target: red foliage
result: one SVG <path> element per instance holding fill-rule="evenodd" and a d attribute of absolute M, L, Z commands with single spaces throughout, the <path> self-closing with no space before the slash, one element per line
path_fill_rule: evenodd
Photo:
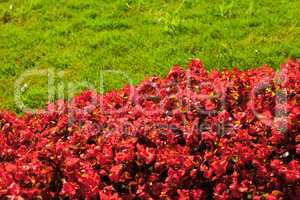
<path fill-rule="evenodd" d="M 126 86 L 121 90 L 100 95 L 87 91 L 76 97 L 69 103 L 58 101 L 54 104 L 49 105 L 47 109 L 35 114 L 26 114 L 21 118 L 7 112 L 0 112 L 0 199 L 6 199 L 173 199 L 288 199 L 299 199 L 300 193 L 300 111 L 300 60 L 289 62 L 281 66 L 279 73 L 266 66 L 260 68 L 241 71 L 236 69 L 230 70 L 206 72 L 200 61 L 194 60 L 188 66 L 187 71 L 175 66 L 164 79 L 154 77 L 144 80 L 138 87 Z"/>

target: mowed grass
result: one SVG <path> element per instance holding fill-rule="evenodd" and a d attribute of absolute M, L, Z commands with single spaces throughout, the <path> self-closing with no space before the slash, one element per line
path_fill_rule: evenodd
<path fill-rule="evenodd" d="M 15 88 L 22 89 L 20 99 L 27 108 L 34 108 L 41 107 L 47 102 L 59 98 L 69 99 L 75 94 L 86 88 L 90 88 L 102 92 L 121 87 L 126 83 L 136 84 L 146 76 L 164 76 L 173 64 L 186 65 L 190 58 L 198 58 L 203 61 L 207 69 L 218 69 L 235 66 L 241 69 L 259 66 L 265 63 L 276 68 L 289 57 L 300 57 L 300 0 L 266 0 L 262 1 L 248 0 L 213 0 L 209 1 L 199 0 L 183 0 L 179 1 L 165 0 L 105 0 L 70 0 L 66 1 L 40 0 L 0 0 L 0 109 L 7 109 L 19 112 L 23 111 L 20 105 L 16 104 L 14 96 Z"/>

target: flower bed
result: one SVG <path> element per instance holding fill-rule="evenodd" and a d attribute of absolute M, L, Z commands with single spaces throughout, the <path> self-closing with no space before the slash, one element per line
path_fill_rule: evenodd
<path fill-rule="evenodd" d="M 297 199 L 300 195 L 300 120 L 300 60 L 287 62 L 281 66 L 281 70 L 277 72 L 267 66 L 243 71 L 235 69 L 229 70 L 206 72 L 200 61 L 194 60 L 188 66 L 187 70 L 174 66 L 165 79 L 154 77 L 146 79 L 136 87 L 126 86 L 121 90 L 99 95 L 87 90 L 67 103 L 61 101 L 48 105 L 47 109 L 35 114 L 25 114 L 22 118 L 8 112 L 0 112 L 0 199 L 170 199 Z"/>

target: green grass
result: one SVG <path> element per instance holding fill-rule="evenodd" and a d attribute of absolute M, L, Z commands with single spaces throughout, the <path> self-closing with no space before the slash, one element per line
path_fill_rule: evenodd
<path fill-rule="evenodd" d="M 48 91 L 48 76 L 33 74 L 24 78 L 20 83 L 29 85 L 27 89 L 22 93 L 21 98 L 27 107 L 34 108 L 43 106 L 48 99 L 49 93 L 55 94 L 54 98 L 69 98 L 77 92 L 86 88 L 93 88 L 100 92 L 122 87 L 125 83 L 130 82 L 136 84 L 145 76 L 157 75 L 164 76 L 173 64 L 185 65 L 190 58 L 200 58 L 208 69 L 236 66 L 241 69 L 255 67 L 265 63 L 276 67 L 288 57 L 300 57 L 300 17 L 299 13 L 300 1 L 296 0 L 266 0 L 262 1 L 246 0 L 233 0 L 229 1 L 215 0 L 208 1 L 200 0 L 184 0 L 180 1 L 162 0 L 122 0 L 114 1 L 86 0 L 82 1 L 74 0 L 62 1 L 46 0 L 0 0 L 0 109 L 8 109 L 21 112 L 14 100 L 14 85 L 26 71 L 29 75 L 31 70 L 45 70 L 49 68 L 54 77 L 52 91 Z M 102 81 L 104 85 L 100 87 Z"/>

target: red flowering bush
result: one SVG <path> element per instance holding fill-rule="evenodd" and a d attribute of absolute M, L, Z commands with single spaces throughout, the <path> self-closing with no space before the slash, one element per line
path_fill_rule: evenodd
<path fill-rule="evenodd" d="M 266 66 L 260 68 L 241 71 L 236 69 L 230 70 L 206 72 L 199 61 L 194 60 L 188 66 L 187 70 L 174 66 L 165 79 L 154 77 L 145 80 L 136 87 L 126 86 L 121 90 L 99 95 L 89 91 L 83 93 L 68 103 L 61 101 L 48 105 L 47 109 L 35 114 L 26 114 L 21 118 L 5 111 L 0 114 L 0 199 L 177 199 L 181 200 L 194 199 L 298 199 L 300 195 L 300 111 L 300 60 L 289 62 L 281 66 L 279 73 Z"/>

